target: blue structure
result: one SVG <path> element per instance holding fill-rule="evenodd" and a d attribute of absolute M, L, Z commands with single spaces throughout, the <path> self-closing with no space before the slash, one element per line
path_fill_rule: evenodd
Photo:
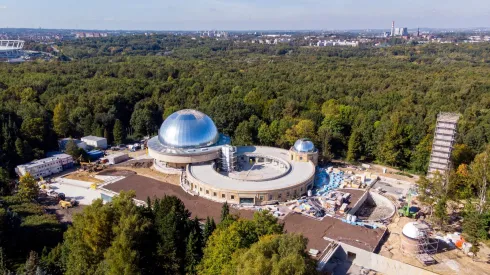
<path fill-rule="evenodd" d="M 104 156 L 104 152 L 99 150 L 94 150 L 86 153 L 88 154 L 90 160 L 97 160 L 103 157 Z"/>
<path fill-rule="evenodd" d="M 322 196 L 326 194 L 330 191 L 339 188 L 341 183 L 342 183 L 343 179 L 344 172 L 342 171 L 335 173 L 333 172 L 327 173 L 326 169 L 322 168 L 318 168 L 315 178 L 314 185 L 314 190 L 316 195 L 318 195 Z"/>

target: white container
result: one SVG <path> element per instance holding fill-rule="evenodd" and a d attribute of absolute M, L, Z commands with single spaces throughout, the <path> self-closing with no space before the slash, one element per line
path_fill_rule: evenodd
<path fill-rule="evenodd" d="M 308 190 L 307 192 L 307 196 L 310 197 L 312 196 L 312 190 Z"/>

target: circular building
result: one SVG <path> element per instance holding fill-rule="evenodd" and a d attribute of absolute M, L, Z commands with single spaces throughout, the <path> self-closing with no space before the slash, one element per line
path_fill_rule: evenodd
<path fill-rule="evenodd" d="M 410 255 L 427 254 L 434 254 L 437 250 L 438 244 L 438 240 L 431 238 L 430 233 L 430 227 L 426 223 L 420 222 L 410 222 L 404 225 L 402 230 L 401 247 L 402 252 Z"/>
<path fill-rule="evenodd" d="M 176 112 L 169 116 L 163 123 L 157 135 L 148 141 L 148 154 L 154 158 L 154 169 L 164 173 L 176 173 L 181 175 L 181 185 L 187 192 L 207 198 L 215 201 L 258 205 L 273 203 L 295 198 L 307 193 L 308 189 L 312 189 L 315 173 L 315 169 L 318 156 L 318 151 L 310 140 L 302 139 L 297 141 L 294 147 L 290 151 L 278 148 L 257 146 L 229 146 L 230 139 L 219 133 L 211 118 L 199 111 L 187 109 Z"/>
<path fill-rule="evenodd" d="M 296 141 L 294 145 L 290 150 L 291 160 L 298 161 L 306 161 L 306 162 L 310 161 L 314 163 L 316 166 L 318 163 L 318 151 L 311 140 L 304 138 Z"/>
<path fill-rule="evenodd" d="M 166 173 L 179 173 L 184 169 L 187 164 L 213 160 L 218 158 L 222 145 L 229 144 L 230 140 L 227 136 L 219 134 L 214 122 L 206 115 L 200 111 L 189 109 L 185 109 L 176 112 L 170 115 L 162 124 L 157 135 L 148 141 L 148 154 L 155 159 L 154 166 L 157 170 Z"/>

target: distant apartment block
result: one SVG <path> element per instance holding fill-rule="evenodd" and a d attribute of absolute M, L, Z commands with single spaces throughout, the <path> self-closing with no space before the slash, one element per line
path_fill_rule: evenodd
<path fill-rule="evenodd" d="M 457 133 L 457 125 L 460 115 L 453 113 L 440 113 L 437 118 L 436 126 L 430 159 L 428 171 L 428 176 L 431 177 L 437 172 L 444 176 L 450 171 L 451 167 L 451 156 Z"/>
<path fill-rule="evenodd" d="M 350 41 L 342 40 L 344 41 L 338 40 L 334 41 L 334 40 L 321 40 L 316 43 L 316 46 L 320 47 L 333 46 L 346 46 L 355 47 L 359 46 L 359 41 Z"/>
<path fill-rule="evenodd" d="M 20 176 L 24 176 L 27 172 L 32 176 L 37 179 L 41 177 L 45 177 L 61 172 L 66 169 L 73 167 L 74 163 L 72 156 L 65 154 L 56 154 L 51 157 L 33 161 L 16 167 L 16 173 Z"/>
<path fill-rule="evenodd" d="M 79 32 L 75 34 L 76 38 L 94 38 L 107 37 L 108 35 L 107 33 L 103 33 L 89 32 Z"/>

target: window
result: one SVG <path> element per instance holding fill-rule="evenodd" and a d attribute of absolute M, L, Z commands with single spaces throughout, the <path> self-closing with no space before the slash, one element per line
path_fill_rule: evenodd
<path fill-rule="evenodd" d="M 202 189 L 202 188 L 200 188 L 200 192 L 204 191 Z"/>
<path fill-rule="evenodd" d="M 300 159 L 301 162 L 303 159 L 302 155 L 299 159 Z"/>
<path fill-rule="evenodd" d="M 272 200 L 273 198 L 273 196 L 271 195 L 269 195 L 269 200 Z"/>
<path fill-rule="evenodd" d="M 301 187 L 300 191 L 302 192 L 303 191 L 303 187 Z"/>
<path fill-rule="evenodd" d="M 231 199 L 234 200 L 235 198 L 235 196 L 233 195 L 231 195 Z"/>
<path fill-rule="evenodd" d="M 225 194 L 222 194 L 222 198 L 225 198 L 226 197 Z"/>
<path fill-rule="evenodd" d="M 206 190 L 206 194 L 209 194 L 209 190 Z"/>
<path fill-rule="evenodd" d="M 286 193 L 286 197 L 289 197 L 290 196 L 290 192 L 289 191 Z"/>
<path fill-rule="evenodd" d="M 213 192 L 213 196 L 215 196 L 216 198 L 217 194 L 216 192 L 215 192 Z"/>
<path fill-rule="evenodd" d="M 278 195 L 278 199 L 282 198 L 282 194 L 280 192 Z"/>
<path fill-rule="evenodd" d="M 264 196 L 262 195 L 258 197 L 260 198 L 259 199 L 262 201 L 264 200 Z"/>

